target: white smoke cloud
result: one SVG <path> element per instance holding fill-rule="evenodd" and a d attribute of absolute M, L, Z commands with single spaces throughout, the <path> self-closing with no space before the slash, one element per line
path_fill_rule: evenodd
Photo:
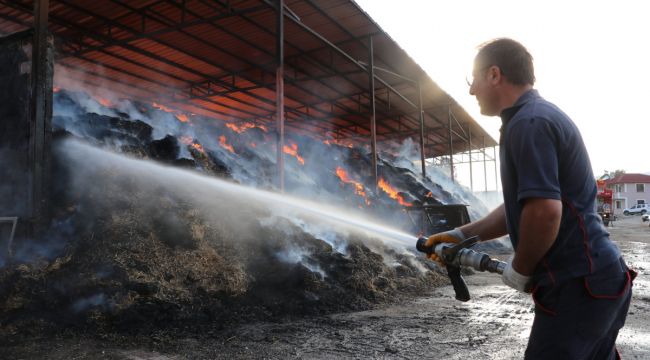
<path fill-rule="evenodd" d="M 325 224 L 313 222 L 308 222 L 294 214 L 293 216 L 287 212 L 283 214 L 275 214 L 272 216 L 266 218 L 260 219 L 260 223 L 265 226 L 271 226 L 280 228 L 286 231 L 288 231 L 286 226 L 280 222 L 280 218 L 286 220 L 302 230 L 302 231 L 311 235 L 315 238 L 323 241 L 330 245 L 333 250 L 344 255 L 348 255 L 347 249 L 348 243 L 346 240 L 350 233 L 344 229 L 339 229 L 337 231 L 329 224 Z"/>
<path fill-rule="evenodd" d="M 300 264 L 304 266 L 312 272 L 320 274 L 321 278 L 326 278 L 327 274 L 321 269 L 319 265 L 312 261 L 309 259 L 310 254 L 306 250 L 295 247 L 286 248 L 277 253 L 276 255 L 279 260 L 286 263 L 293 264 Z"/>

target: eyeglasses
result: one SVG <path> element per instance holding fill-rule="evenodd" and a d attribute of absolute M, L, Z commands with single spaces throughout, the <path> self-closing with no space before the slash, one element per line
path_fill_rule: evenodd
<path fill-rule="evenodd" d="M 477 71 L 473 71 L 471 75 L 468 75 L 465 76 L 465 80 L 468 86 L 470 87 L 473 85 L 475 78 L 476 75 L 473 74 L 478 73 L 482 73 L 494 65 L 489 65 L 481 68 Z M 470 77 L 471 76 L 471 80 L 470 82 Z"/>

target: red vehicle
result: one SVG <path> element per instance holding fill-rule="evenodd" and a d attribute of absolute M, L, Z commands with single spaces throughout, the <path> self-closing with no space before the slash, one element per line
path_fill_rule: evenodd
<path fill-rule="evenodd" d="M 604 180 L 597 180 L 597 212 L 601 217 L 605 226 L 607 226 L 616 219 L 615 215 L 613 213 L 613 201 L 612 190 L 607 188 Z"/>

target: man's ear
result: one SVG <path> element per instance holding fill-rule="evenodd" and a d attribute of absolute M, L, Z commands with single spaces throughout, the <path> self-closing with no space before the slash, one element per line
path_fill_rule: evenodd
<path fill-rule="evenodd" d="M 489 68 L 488 73 L 488 81 L 493 84 L 497 84 L 500 83 L 503 77 L 500 68 L 495 65 L 494 65 Z"/>

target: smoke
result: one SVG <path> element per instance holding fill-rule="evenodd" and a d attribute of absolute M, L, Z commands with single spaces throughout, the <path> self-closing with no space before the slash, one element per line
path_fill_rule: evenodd
<path fill-rule="evenodd" d="M 451 178 L 437 167 L 431 166 L 426 167 L 427 178 L 433 183 L 444 189 L 446 192 L 450 193 L 450 197 L 454 201 L 446 203 L 453 203 L 471 205 L 469 210 L 474 220 L 481 217 L 486 214 L 488 210 L 483 202 L 473 194 L 471 190 L 451 180 Z M 393 165 L 402 168 L 409 169 L 412 173 L 417 174 L 421 172 L 421 158 L 419 144 L 415 143 L 411 138 L 407 138 L 401 143 L 389 143 L 390 155 L 386 154 L 385 157 L 390 158 Z"/>
<path fill-rule="evenodd" d="M 312 221 L 324 222 L 336 225 L 336 229 L 345 229 L 349 231 L 361 231 L 382 239 L 388 244 L 396 246 L 412 246 L 414 240 L 412 236 L 370 221 L 362 215 L 345 209 L 336 208 L 283 194 L 269 192 L 201 175 L 195 172 L 164 166 L 148 161 L 135 159 L 98 149 L 74 140 L 66 140 L 59 150 L 74 169 L 72 188 L 78 191 L 91 191 L 101 200 L 103 184 L 86 182 L 88 178 L 97 178 L 97 174 L 107 173 L 119 171 L 120 175 L 130 186 L 154 188 L 159 187 L 166 192 L 191 202 L 210 213 L 226 214 L 230 213 L 263 209 L 274 214 L 290 212 L 297 216 L 306 223 Z"/>
<path fill-rule="evenodd" d="M 220 238 L 250 251 L 263 244 L 277 260 L 289 264 L 299 264 L 324 279 L 328 277 L 327 271 L 321 266 L 322 255 L 316 255 L 322 251 L 347 257 L 351 239 L 363 242 L 365 246 L 382 257 L 385 264 L 390 267 L 408 266 L 422 271 L 426 270 L 418 261 L 414 253 L 415 237 L 373 221 L 362 213 L 277 193 L 257 189 L 202 175 L 194 171 L 175 168 L 106 151 L 75 140 L 65 140 L 58 147 L 57 154 L 72 171 L 68 191 L 72 193 L 71 197 L 92 199 L 97 209 L 79 209 L 82 224 L 100 216 L 118 216 L 120 207 L 131 208 L 135 213 L 128 217 L 134 220 L 117 222 L 127 224 L 136 221 L 154 230 L 155 237 L 170 247 L 196 248 L 193 219 L 199 217 L 212 227 L 220 228 Z M 116 196 L 116 191 L 123 191 L 130 196 L 129 203 L 122 203 L 124 195 Z M 314 247 L 313 240 L 325 243 L 330 248 Z M 272 229 L 285 235 L 267 237 Z M 84 307 L 93 302 L 83 302 Z"/>
<path fill-rule="evenodd" d="M 124 147 L 131 148 L 139 142 L 162 139 L 166 136 L 173 136 L 182 143 L 178 157 L 198 161 L 197 167 L 206 169 L 197 156 L 203 156 L 223 169 L 237 182 L 259 188 L 275 188 L 277 175 L 275 135 L 263 125 L 245 122 L 234 124 L 184 113 L 160 104 L 138 104 L 125 100 L 111 100 L 112 111 L 103 111 L 102 114 L 113 114 L 118 118 L 99 118 L 83 112 L 93 108 L 98 103 L 90 96 L 78 95 L 66 100 L 68 91 L 60 91 L 55 97 L 55 115 L 55 124 L 82 138 L 93 139 L 104 146 L 109 145 L 117 151 L 123 151 Z M 286 139 L 284 162 L 287 192 L 319 202 L 339 205 L 342 198 L 350 206 L 368 208 L 371 201 L 354 195 L 354 189 L 348 190 L 336 176 L 336 169 L 341 167 L 364 188 L 363 193 L 380 198 L 386 195 L 381 192 L 375 194 L 368 155 L 364 149 L 337 145 L 332 138 L 321 142 L 312 138 L 291 134 Z M 387 144 L 387 149 L 396 154 L 384 153 L 382 161 L 391 166 L 409 170 L 413 174 L 420 172 L 413 163 L 418 146 L 408 139 L 401 144 Z M 409 195 L 410 201 L 417 200 L 429 192 L 439 195 L 441 203 L 449 203 L 447 196 L 440 188 L 416 180 L 409 182 L 411 186 L 420 187 L 419 191 L 399 187 L 394 189 Z M 380 174 L 389 184 L 395 181 L 405 183 L 399 178 L 406 174 L 392 172 L 395 174 Z M 134 127 L 140 129 L 136 138 L 132 135 Z M 388 205 L 392 200 L 385 199 L 381 205 Z M 77 105 L 73 112 L 69 109 L 72 103 Z M 382 206 L 375 206 L 380 214 Z M 182 121 L 178 115 L 186 116 Z"/>
<path fill-rule="evenodd" d="M 476 220 L 482 217 L 488 213 L 488 209 L 484 203 L 471 192 L 471 190 L 451 180 L 451 178 L 444 173 L 440 168 L 433 166 L 427 166 L 427 175 L 431 180 L 444 188 L 451 193 L 453 197 L 460 200 L 460 202 L 471 206 L 468 209 L 472 220 Z"/>
<path fill-rule="evenodd" d="M 347 243 L 346 239 L 349 235 L 349 232 L 342 228 L 337 231 L 327 224 L 312 222 L 307 222 L 298 215 L 293 215 L 288 212 L 284 214 L 275 214 L 269 218 L 260 219 L 260 223 L 264 226 L 270 226 L 279 228 L 286 232 L 290 231 L 281 220 L 287 220 L 302 231 L 311 235 L 320 240 L 324 241 L 333 248 L 333 250 L 344 255 L 347 255 Z"/>
<path fill-rule="evenodd" d="M 375 187 L 369 155 L 366 150 L 332 138 L 322 141 L 309 137 L 288 133 L 284 149 L 285 189 L 292 197 L 270 193 L 256 193 L 251 189 L 275 189 L 277 176 L 277 150 L 273 130 L 260 123 L 249 122 L 229 123 L 189 113 L 154 101 L 150 104 L 117 98 L 102 91 L 73 94 L 69 90 L 61 90 L 55 94 L 54 122 L 58 127 L 92 143 L 119 153 L 133 154 L 139 158 L 148 158 L 201 171 L 206 174 L 227 177 L 246 187 L 235 188 L 233 183 L 204 182 L 209 178 L 197 180 L 194 173 L 177 174 L 175 169 L 162 170 L 149 163 L 133 165 L 134 159 L 115 160 L 115 154 L 97 153 L 97 149 L 84 149 L 85 145 L 66 143 L 64 154 L 74 165 L 74 188 L 100 199 L 105 195 L 84 187 L 88 178 L 97 178 L 97 173 L 118 171 L 124 174 L 119 181 L 142 188 L 161 187 L 160 193 L 169 193 L 192 202 L 207 217 L 228 217 L 233 219 L 231 225 L 243 234 L 249 233 L 252 220 L 235 219 L 235 215 L 255 208 L 255 216 L 246 215 L 264 226 L 271 226 L 274 218 L 281 217 L 303 232 L 330 245 L 335 252 L 346 255 L 347 239 L 354 233 L 363 232 L 364 236 L 375 237 L 400 253 L 413 246 L 415 236 L 407 235 L 418 231 L 403 207 L 431 196 L 440 203 L 471 203 L 470 213 L 475 217 L 485 208 L 472 202 L 477 200 L 453 186 L 447 189 L 444 179 L 423 178 L 419 175 L 419 148 L 410 138 L 401 143 L 385 143 L 379 159 L 379 171 L 383 186 Z M 163 220 L 151 224 L 155 227 L 174 221 L 164 220 L 170 217 L 142 199 L 142 207 Z M 305 262 L 305 250 L 297 248 L 279 257 L 288 261 Z M 388 223 L 401 231 L 382 227 L 377 223 Z M 340 176 L 339 169 L 343 169 L 349 182 Z M 115 188 L 110 185 L 101 185 L 105 188 Z"/>
<path fill-rule="evenodd" d="M 304 266 L 312 272 L 320 275 L 323 280 L 327 275 L 320 267 L 315 261 L 311 260 L 310 255 L 307 251 L 302 249 L 293 247 L 285 249 L 277 253 L 278 260 L 288 263 L 293 263 L 300 264 Z"/>
<path fill-rule="evenodd" d="M 394 158 L 394 165 L 399 167 L 411 169 L 412 171 L 417 172 L 415 164 L 419 164 L 421 163 L 420 159 L 421 157 L 419 148 L 419 144 L 417 144 L 410 138 L 405 138 L 402 143 L 395 142 L 391 142 L 388 147 L 389 151 L 393 153 Z"/>
<path fill-rule="evenodd" d="M 115 307 L 112 303 L 104 293 L 99 293 L 80 299 L 76 300 L 71 306 L 71 310 L 75 313 L 81 313 L 93 308 L 98 309 L 102 311 L 106 311 L 110 310 Z"/>
<path fill-rule="evenodd" d="M 0 181 L 0 216 L 15 216 L 24 214 L 25 210 L 24 205 L 24 201 L 16 201 L 16 193 L 26 197 L 25 189 L 18 188 L 25 185 L 26 179 L 26 172 L 23 165 L 26 164 L 26 154 L 19 151 L 6 148 L 0 148 L 0 168 L 3 169 L 2 181 Z"/>
<path fill-rule="evenodd" d="M 77 120 L 80 115 L 93 114 L 110 117 L 118 117 L 130 121 L 140 121 L 150 126 L 153 130 L 151 135 L 153 139 L 161 139 L 168 135 L 178 136 L 182 135 L 194 137 L 194 133 L 189 122 L 193 114 L 181 111 L 162 105 L 162 101 L 153 99 L 149 104 L 119 97 L 112 85 L 93 76 L 84 75 L 57 64 L 55 68 L 55 74 L 54 81 L 56 90 L 53 109 L 53 119 L 54 125 L 67 130 L 80 137 L 87 138 L 86 134 L 78 128 Z M 101 66 L 93 70 L 101 75 L 104 70 Z M 181 155 L 186 157 L 190 154 L 185 150 Z M 188 119 L 184 122 L 179 120 L 179 118 Z M 160 98 L 166 98 L 161 94 Z M 93 87 L 89 83 L 95 84 Z"/>
<path fill-rule="evenodd" d="M 7 255 L 4 259 L 0 251 L 0 268 L 6 265 L 9 259 L 14 263 L 34 263 L 41 260 L 49 261 L 61 255 L 69 242 L 74 237 L 75 233 L 74 221 L 72 216 L 68 216 L 61 218 L 54 218 L 47 229 L 43 238 L 33 239 L 26 238 L 18 239 L 14 239 L 10 257 Z"/>

